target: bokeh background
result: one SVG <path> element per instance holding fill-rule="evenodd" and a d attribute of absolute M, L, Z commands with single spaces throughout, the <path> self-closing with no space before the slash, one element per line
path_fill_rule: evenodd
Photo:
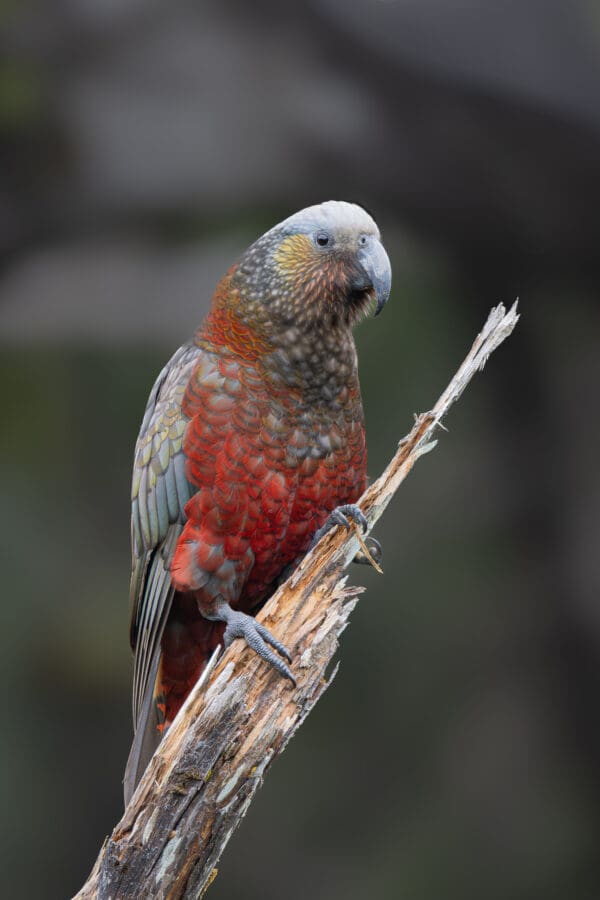
<path fill-rule="evenodd" d="M 214 283 L 249 242 L 295 209 L 330 198 L 358 200 L 376 215 L 394 264 L 393 297 L 381 318 L 361 325 L 358 339 L 373 477 L 378 474 L 417 413 L 430 407 L 464 355 L 491 306 L 520 296 L 521 323 L 451 414 L 437 451 L 419 462 L 377 531 L 385 547 L 385 578 L 357 568 L 351 576 L 369 588 L 343 639 L 340 676 L 270 775 L 222 860 L 212 900 L 252 900 L 324 898 L 556 900 L 600 897 L 600 739 L 599 470 L 600 5 L 592 0 L 352 0 L 315 0 L 290 6 L 273 0 L 4 0 L 0 5 L 0 440 L 2 595 L 0 613 L 4 694 L 0 768 L 3 784 L 2 886 L 7 898 L 65 898 L 80 886 L 121 809 L 121 776 L 129 745 L 131 661 L 127 638 L 129 558 L 129 485 L 132 450 L 149 389 L 158 370 L 205 313 Z"/>

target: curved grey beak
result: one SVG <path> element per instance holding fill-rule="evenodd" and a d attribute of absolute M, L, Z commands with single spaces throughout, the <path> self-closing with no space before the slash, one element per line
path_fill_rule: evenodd
<path fill-rule="evenodd" d="M 358 258 L 360 264 L 366 274 L 375 293 L 377 303 L 375 316 L 379 315 L 389 297 L 391 288 L 391 266 L 389 258 L 382 244 L 378 240 L 374 240 L 359 251 Z"/>

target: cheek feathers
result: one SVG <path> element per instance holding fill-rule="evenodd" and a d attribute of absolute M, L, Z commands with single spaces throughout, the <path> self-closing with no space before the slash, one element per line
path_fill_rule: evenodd
<path fill-rule="evenodd" d="M 317 253 L 312 241 L 306 234 L 295 234 L 287 237 L 282 241 L 275 254 L 275 260 L 282 276 L 287 280 L 295 280 L 300 277 L 315 266 Z"/>
<path fill-rule="evenodd" d="M 347 267 L 346 260 L 337 253 L 324 252 L 315 246 L 311 238 L 304 234 L 295 234 L 285 238 L 275 252 L 275 259 L 279 275 L 284 283 L 294 292 L 298 291 L 304 300 L 323 301 L 331 301 L 345 292 L 347 280 L 345 271 Z"/>

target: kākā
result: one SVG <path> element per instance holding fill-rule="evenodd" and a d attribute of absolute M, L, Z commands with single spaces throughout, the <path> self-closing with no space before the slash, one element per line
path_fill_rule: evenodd
<path fill-rule="evenodd" d="M 135 655 L 133 693 L 134 738 L 123 782 L 126 804 L 155 749 L 218 644 L 241 637 L 272 666 L 293 681 L 288 652 L 253 616 L 284 572 L 307 551 L 315 537 L 332 524 L 348 524 L 348 517 L 365 522 L 355 502 L 366 487 L 366 442 L 352 326 L 374 305 L 378 313 L 389 297 L 392 270 L 375 222 L 363 208 L 349 202 L 329 201 L 294 214 L 253 243 L 217 286 L 210 311 L 191 342 L 182 346 L 162 370 L 150 394 L 135 450 L 132 491 L 132 557 L 130 641 Z"/>

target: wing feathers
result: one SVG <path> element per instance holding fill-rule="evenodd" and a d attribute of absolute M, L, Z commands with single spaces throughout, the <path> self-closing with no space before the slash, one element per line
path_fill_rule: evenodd
<path fill-rule="evenodd" d="M 182 451 L 174 461 L 174 472 L 176 483 L 179 506 L 182 511 L 193 494 L 193 489 L 187 480 L 185 473 L 185 461 Z"/>
<path fill-rule="evenodd" d="M 158 542 L 159 535 L 166 534 L 169 524 L 169 515 L 166 484 L 166 478 L 161 476 L 157 479 L 156 490 L 157 529 L 156 538 Z"/>
<path fill-rule="evenodd" d="M 178 520 L 180 513 L 180 506 L 178 500 L 175 471 L 177 464 L 177 458 L 174 458 L 171 465 L 167 467 L 165 474 L 164 479 L 168 517 L 171 522 Z"/>
<path fill-rule="evenodd" d="M 184 507 L 194 490 L 185 477 L 185 462 L 182 447 L 187 421 L 180 404 L 201 351 L 191 344 L 180 348 L 160 374 L 151 392 L 136 445 L 132 486 L 132 541 L 133 561 L 130 594 L 130 639 L 135 653 L 133 703 L 135 729 L 148 727 L 142 721 L 147 693 L 155 686 L 152 674 L 158 664 L 161 636 L 172 600 L 173 592 L 169 571 L 170 562 L 184 519 Z"/>
<path fill-rule="evenodd" d="M 160 643 L 164 626 L 171 604 L 174 591 L 171 583 L 169 571 L 170 558 L 164 559 L 159 548 L 153 554 L 145 579 L 143 604 L 137 634 L 134 670 L 133 705 L 134 726 L 138 729 L 140 711 L 151 671 L 160 655 Z M 181 526 L 172 526 L 177 533 L 181 532 Z"/>
<path fill-rule="evenodd" d="M 141 530 L 143 546 L 149 549 L 152 545 L 148 509 L 148 468 L 145 466 L 142 471 L 140 480 L 138 497 L 139 511 L 139 518 Z"/>

